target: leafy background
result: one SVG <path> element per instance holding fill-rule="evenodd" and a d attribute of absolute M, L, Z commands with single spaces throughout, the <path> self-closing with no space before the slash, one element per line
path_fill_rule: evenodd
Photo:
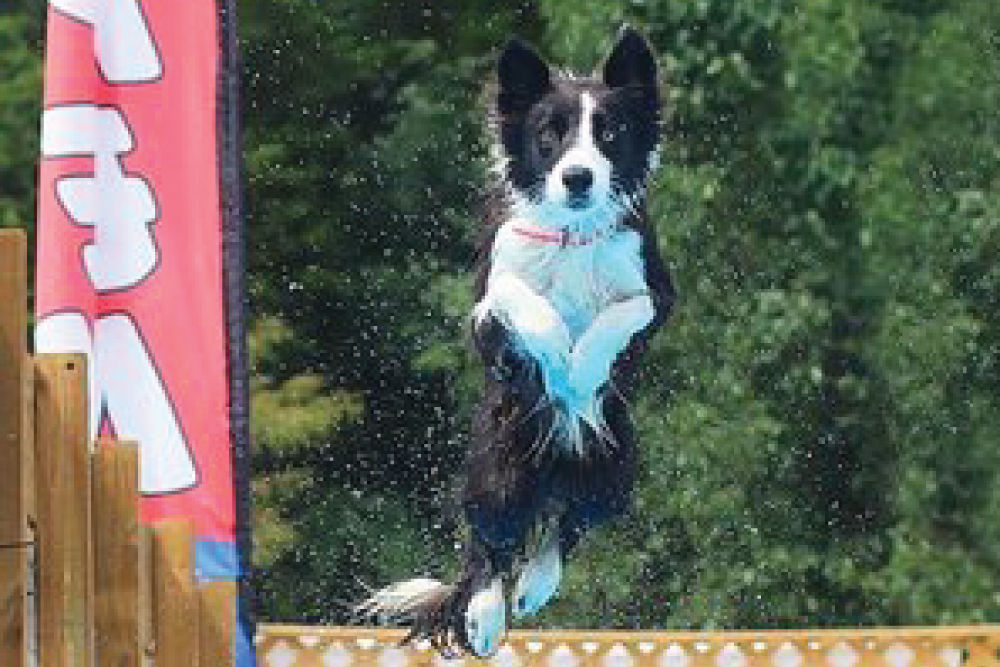
<path fill-rule="evenodd" d="M 256 604 L 263 620 L 342 622 L 365 587 L 419 574 L 454 575 L 462 533 L 456 483 L 481 372 L 466 342 L 465 317 L 471 304 L 470 266 L 488 155 L 483 125 L 483 88 L 499 45 L 513 32 L 530 39 L 550 61 L 589 71 L 607 51 L 622 21 L 643 29 L 658 53 L 671 117 L 664 131 L 664 164 L 650 189 L 651 213 L 680 294 L 675 315 L 650 348 L 634 410 L 643 446 L 641 483 L 630 515 L 588 536 L 569 565 L 560 598 L 531 624 L 559 626 L 718 628 L 1000 621 L 1000 114 L 1000 4 L 975 0 L 659 0 L 595 3 L 546 0 L 471 3 L 460 0 L 276 0 L 262 4 L 245 0 L 240 7 L 244 76 L 245 169 L 253 371 Z M 0 18 L 0 226 L 33 226 L 44 9 L 37 0 L 8 0 Z"/>

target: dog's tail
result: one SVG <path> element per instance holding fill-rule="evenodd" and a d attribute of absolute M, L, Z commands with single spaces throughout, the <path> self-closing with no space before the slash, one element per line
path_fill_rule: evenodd
<path fill-rule="evenodd" d="M 502 636 L 506 629 L 506 611 L 502 576 L 483 581 L 475 580 L 468 574 L 454 584 L 444 583 L 434 579 L 420 578 L 399 582 L 373 592 L 366 600 L 354 608 L 359 620 L 374 617 L 380 623 L 409 625 L 409 631 L 401 644 L 424 638 L 445 657 L 456 657 L 467 651 L 481 657 L 492 657 L 499 648 Z"/>
<path fill-rule="evenodd" d="M 446 599 L 453 594 L 455 586 L 428 578 L 415 578 L 396 583 L 375 591 L 367 599 L 355 606 L 354 611 L 358 619 L 375 618 L 380 623 L 396 623 L 410 621 L 424 614 L 429 610 L 439 608 Z"/>

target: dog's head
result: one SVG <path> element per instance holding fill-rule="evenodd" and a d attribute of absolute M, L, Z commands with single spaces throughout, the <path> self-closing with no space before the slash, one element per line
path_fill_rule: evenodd
<path fill-rule="evenodd" d="M 648 172 L 655 165 L 659 123 L 659 103 L 656 62 L 643 36 L 630 28 L 625 28 L 602 66 L 592 77 L 580 78 L 554 71 L 534 51 L 517 39 L 508 43 L 499 57 L 497 73 L 496 119 L 502 170 L 513 191 L 515 204 L 537 220 L 578 227 L 598 226 L 619 217 L 633 205 L 643 189 Z"/>

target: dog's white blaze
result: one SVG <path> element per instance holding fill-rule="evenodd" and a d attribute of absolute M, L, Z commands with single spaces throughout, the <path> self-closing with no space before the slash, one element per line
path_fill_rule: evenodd
<path fill-rule="evenodd" d="M 592 201 L 596 204 L 606 201 L 611 193 L 611 184 L 612 164 L 597 147 L 593 134 L 593 116 L 596 103 L 590 92 L 582 92 L 581 97 L 581 115 L 578 132 L 575 143 L 561 158 L 546 177 L 546 198 L 552 202 L 565 206 L 569 195 L 563 179 L 565 170 L 578 165 L 592 170 L 594 180 L 591 192 Z M 588 211 L 581 211 L 585 216 Z"/>

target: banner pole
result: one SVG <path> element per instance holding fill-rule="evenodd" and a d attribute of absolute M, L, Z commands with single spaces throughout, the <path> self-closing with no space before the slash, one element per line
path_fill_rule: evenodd
<path fill-rule="evenodd" d="M 223 277 L 228 356 L 229 416 L 236 526 L 236 544 L 240 573 L 237 612 L 238 616 L 236 662 L 241 667 L 254 664 L 252 645 L 254 622 L 252 616 L 252 590 L 249 582 L 251 569 L 250 486 L 249 366 L 246 336 L 247 308 L 245 298 L 245 245 L 243 229 L 241 151 L 242 143 L 240 80 L 241 76 L 237 24 L 236 0 L 219 0 L 220 35 L 220 59 L 218 115 L 219 156 L 223 235 Z"/>

